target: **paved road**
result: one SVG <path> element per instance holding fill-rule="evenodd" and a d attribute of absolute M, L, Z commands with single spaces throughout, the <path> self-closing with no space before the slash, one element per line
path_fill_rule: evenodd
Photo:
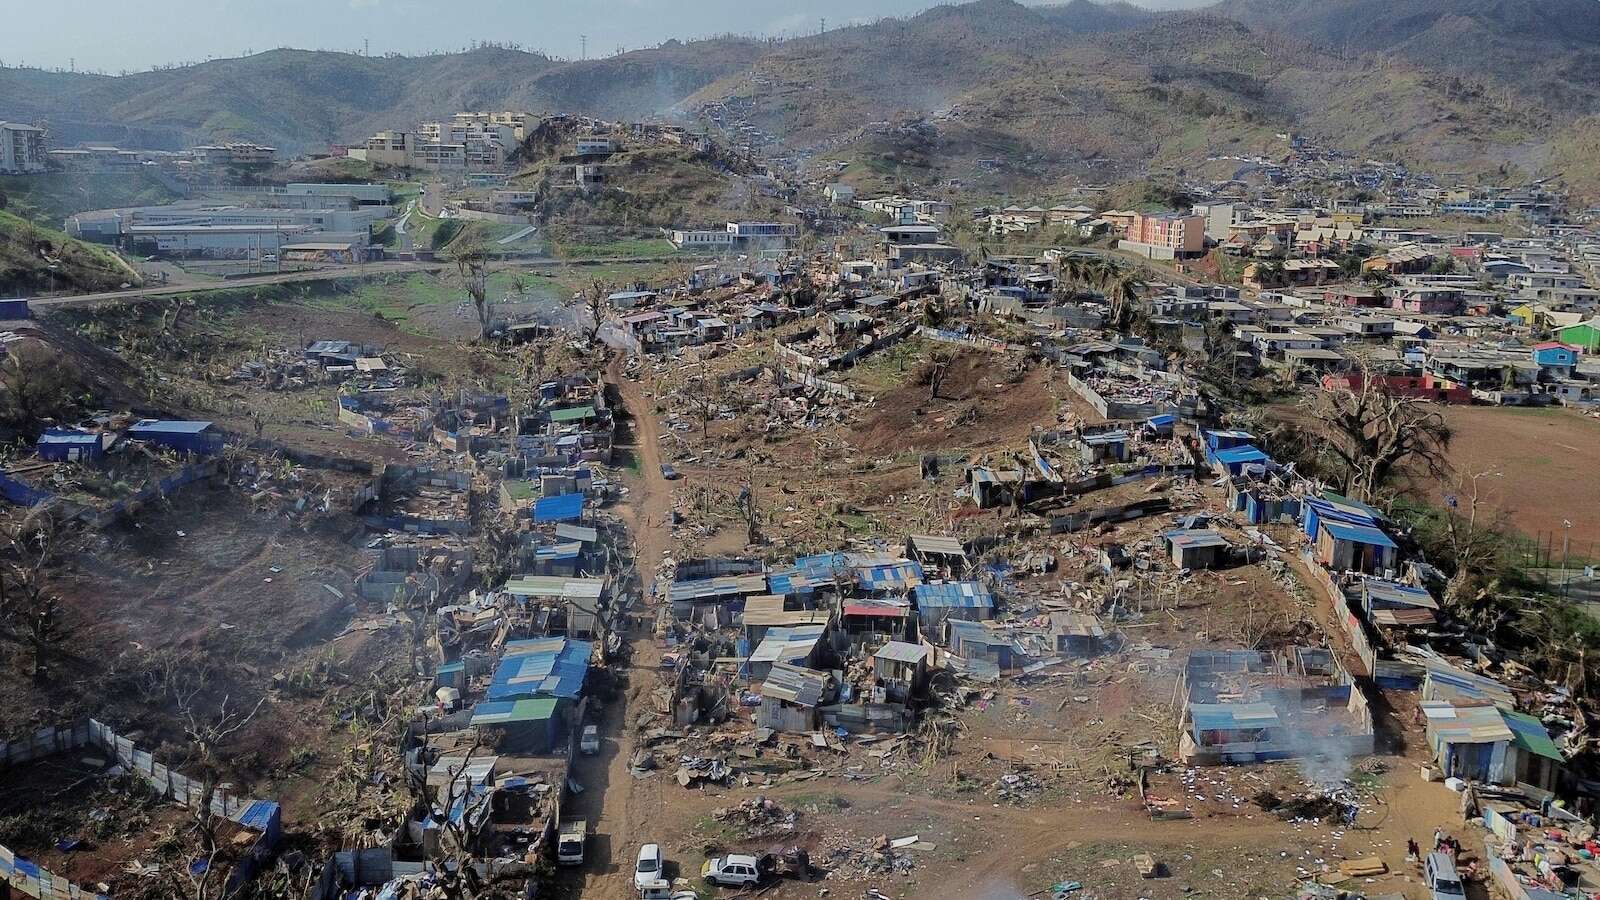
<path fill-rule="evenodd" d="M 57 297 L 30 298 L 30 305 L 36 308 L 70 308 L 128 301 L 151 297 L 201 293 L 288 283 L 303 283 L 421 272 L 437 272 L 449 266 L 449 261 L 405 261 L 395 260 L 351 266 L 338 266 L 319 269 L 247 277 L 218 282 L 158 285 L 119 291 Z M 566 260 L 547 257 L 522 257 L 510 254 L 501 268 L 547 268 L 595 266 L 631 263 L 658 264 L 713 258 L 708 255 L 692 254 L 658 257 L 614 257 L 579 260 Z"/>
<path fill-rule="evenodd" d="M 436 271 L 444 267 L 442 262 L 387 261 L 355 266 L 347 266 L 247 277 L 201 284 L 171 284 L 117 291 L 61 297 L 37 298 L 29 300 L 32 307 L 69 308 L 112 302 L 123 302 L 149 297 L 196 293 L 289 283 L 302 283 L 423 271 Z"/>

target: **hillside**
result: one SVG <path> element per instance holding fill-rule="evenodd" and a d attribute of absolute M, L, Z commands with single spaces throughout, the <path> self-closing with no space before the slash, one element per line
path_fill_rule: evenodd
<path fill-rule="evenodd" d="M 755 169 L 748 160 L 722 151 L 702 152 L 686 147 L 663 144 L 637 144 L 623 139 L 623 149 L 598 165 L 604 183 L 584 191 L 574 184 L 573 164 L 561 155 L 570 150 L 577 135 L 576 126 L 547 122 L 526 139 L 519 151 L 520 169 L 511 182 L 516 189 L 538 192 L 539 202 L 530 210 L 549 233 L 586 235 L 606 230 L 639 231 L 653 235 L 662 227 L 705 225 L 745 215 L 776 216 L 782 208 L 779 199 L 761 196 L 753 176 Z"/>
<path fill-rule="evenodd" d="M 1295 36 L 1344 53 L 1376 53 L 1483 81 L 1504 84 L 1551 110 L 1591 113 L 1600 109 L 1600 0 L 1273 0 L 1223 0 L 1210 10 L 1255 28 Z"/>
<path fill-rule="evenodd" d="M 737 138 L 851 166 L 845 179 L 870 189 L 956 180 L 985 192 L 1079 180 L 1111 181 L 1156 167 L 1191 168 L 1216 155 L 1282 155 L 1276 134 L 1290 130 L 1349 151 L 1466 173 L 1546 173 L 1559 163 L 1582 182 L 1584 128 L 1573 121 L 1600 111 L 1600 0 L 1226 0 L 1202 13 L 1154 13 L 1127 4 L 1081 1 L 1030 7 L 1010 0 L 981 0 L 785 41 L 728 39 L 666 44 L 605 59 L 573 62 L 500 47 L 413 58 L 286 50 L 120 77 L 0 69 L 0 117 L 48 121 L 57 144 L 92 138 L 174 147 L 201 139 L 254 139 L 299 152 L 468 109 L 505 108 L 576 113 L 625 120 L 666 116 L 709 121 Z"/>
<path fill-rule="evenodd" d="M 48 122 L 57 144 L 105 140 L 172 149 L 203 140 L 243 139 L 268 143 L 295 152 L 319 149 L 331 142 L 356 142 L 383 128 L 406 127 L 465 109 L 517 109 L 579 113 L 627 120 L 660 115 L 704 84 L 748 65 L 764 44 L 727 38 L 690 45 L 674 43 L 600 60 L 564 63 L 537 54 L 494 48 L 422 57 L 372 57 L 320 51 L 275 50 L 246 57 L 118 77 L 0 68 L 0 118 Z"/>
<path fill-rule="evenodd" d="M 1219 15 L 1125 13 L 1106 23 L 1089 2 L 1054 8 L 1030 8 L 1005 0 L 984 1 L 785 46 L 763 57 L 750 71 L 712 84 L 695 97 L 707 114 L 756 129 L 823 160 L 849 162 L 842 179 L 869 191 L 956 179 L 985 192 L 1048 187 L 1076 179 L 1104 181 L 1136 176 L 1152 165 L 1182 169 L 1216 155 L 1281 155 L 1287 150 L 1276 134 L 1291 130 L 1355 152 L 1455 170 L 1539 169 L 1548 124 L 1498 93 L 1463 79 L 1439 79 L 1424 69 L 1367 57 L 1349 59 L 1308 43 L 1256 31 Z"/>
<path fill-rule="evenodd" d="M 140 285 L 141 277 L 116 255 L 102 248 L 76 240 L 61 232 L 39 226 L 6 212 L 0 212 L 0 297 L 23 296 L 50 291 L 92 292 L 116 289 L 123 284 Z"/>

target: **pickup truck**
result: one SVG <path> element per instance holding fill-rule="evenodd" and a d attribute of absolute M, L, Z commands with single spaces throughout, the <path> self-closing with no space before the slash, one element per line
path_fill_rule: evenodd
<path fill-rule="evenodd" d="M 583 820 L 575 820 L 562 823 L 557 842 L 557 865 L 579 865 L 583 864 L 587 832 L 587 822 Z"/>

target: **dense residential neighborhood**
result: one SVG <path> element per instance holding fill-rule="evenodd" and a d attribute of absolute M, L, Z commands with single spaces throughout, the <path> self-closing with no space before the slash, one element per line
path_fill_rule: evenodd
<path fill-rule="evenodd" d="M 981 0 L 915 11 L 869 3 L 850 19 L 739 34 L 751 10 L 726 11 L 714 39 L 676 36 L 705 12 L 686 4 L 639 49 L 591 55 L 590 33 L 655 20 L 655 3 L 597 5 L 571 59 L 498 41 L 414 56 L 380 50 L 322 11 L 351 52 L 277 50 L 115 75 L 64 67 L 0 66 L 0 713 L 0 898 L 312 900 L 813 898 L 1576 898 L 1600 896 L 1600 181 L 1593 173 L 1593 1 L 1225 2 L 1196 11 Z M 351 3 L 370 26 L 402 22 L 423 35 L 530 11 L 407 8 Z"/>

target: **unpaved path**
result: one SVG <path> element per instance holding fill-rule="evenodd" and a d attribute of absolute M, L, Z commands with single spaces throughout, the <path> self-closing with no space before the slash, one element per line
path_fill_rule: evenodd
<path fill-rule="evenodd" d="M 635 612 L 634 623 L 624 634 L 631 646 L 630 670 L 623 697 L 609 705 L 602 720 L 603 752 L 595 757 L 578 759 L 574 772 L 585 793 L 569 801 L 566 816 L 587 818 L 592 832 L 589 857 L 581 873 L 568 880 L 571 896 L 625 900 L 638 896 L 632 886 L 632 864 L 640 844 L 661 839 L 649 831 L 650 823 L 661 820 L 665 777 L 660 773 L 643 780 L 633 778 L 629 765 L 637 746 L 631 723 L 648 709 L 661 654 L 651 637 L 654 606 L 650 603 L 655 572 L 668 547 L 667 518 L 672 505 L 670 484 L 661 475 L 657 425 L 644 386 L 622 376 L 620 356 L 607 368 L 608 381 L 615 385 L 630 419 L 631 451 L 638 463 L 639 475 L 628 480 L 629 496 L 618 512 L 631 529 L 644 600 Z"/>

